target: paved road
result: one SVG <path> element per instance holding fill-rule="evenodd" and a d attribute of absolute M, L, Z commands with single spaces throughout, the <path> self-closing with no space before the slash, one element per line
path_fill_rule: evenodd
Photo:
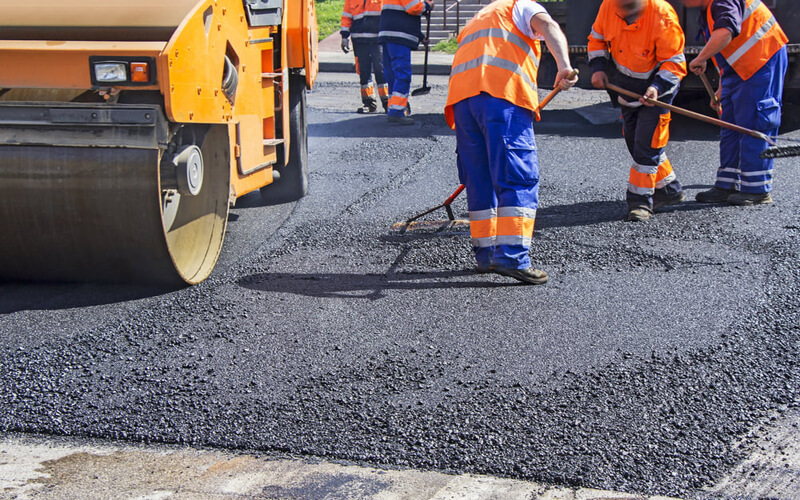
<path fill-rule="evenodd" d="M 599 93 L 576 91 L 561 95 L 536 127 L 544 178 L 532 259 L 552 276 L 546 287 L 523 287 L 499 276 L 475 275 L 466 234 L 399 236 L 389 234 L 390 224 L 441 201 L 455 188 L 454 137 L 440 115 L 447 81 L 436 77 L 432 95 L 413 101 L 417 126 L 388 126 L 383 116 L 358 116 L 352 75 L 326 75 L 310 97 L 310 194 L 297 204 L 270 206 L 253 194 L 233 211 L 221 264 L 210 280 L 191 289 L 167 290 L 128 287 L 6 284 L 0 290 L 0 430 L 197 445 L 306 455 L 378 465 L 488 474 L 560 484 L 668 495 L 694 495 L 723 478 L 751 452 L 755 427 L 800 404 L 800 258 L 800 178 L 797 160 L 779 160 L 774 205 L 747 209 L 689 203 L 640 225 L 622 222 L 628 165 L 617 123 L 590 125 L 609 116 Z M 715 130 L 676 119 L 669 154 L 691 197 L 711 181 L 716 160 Z M 455 212 L 465 213 L 465 199 L 459 199 Z"/>

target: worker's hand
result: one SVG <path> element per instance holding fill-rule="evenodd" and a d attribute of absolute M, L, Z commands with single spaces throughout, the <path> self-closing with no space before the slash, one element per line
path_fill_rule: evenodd
<path fill-rule="evenodd" d="M 591 82 L 594 87 L 598 89 L 606 89 L 609 82 L 608 76 L 605 72 L 599 71 L 600 72 L 595 72 L 592 76 Z"/>
<path fill-rule="evenodd" d="M 689 63 L 689 69 L 695 74 L 699 75 L 705 73 L 707 69 L 707 65 L 708 61 L 699 59 L 700 58 L 696 58 Z"/>
<path fill-rule="evenodd" d="M 643 105 L 650 107 L 655 106 L 647 99 L 658 100 L 658 90 L 654 87 L 650 86 L 639 100 Z"/>
<path fill-rule="evenodd" d="M 572 71 L 573 73 L 573 68 L 569 67 L 561 70 L 557 73 L 554 88 L 559 88 L 563 91 L 569 90 L 571 88 L 578 82 L 578 75 L 571 76 Z"/>
<path fill-rule="evenodd" d="M 717 90 L 715 94 L 715 98 L 711 100 L 710 105 L 712 109 L 716 111 L 720 116 L 722 112 L 721 99 L 721 85 Z"/>
<path fill-rule="evenodd" d="M 347 38 L 342 38 L 341 45 L 341 47 L 344 53 L 349 53 L 350 49 L 350 39 L 349 37 Z"/>

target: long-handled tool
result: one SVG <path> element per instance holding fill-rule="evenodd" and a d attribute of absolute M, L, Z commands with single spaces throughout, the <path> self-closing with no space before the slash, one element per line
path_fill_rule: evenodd
<path fill-rule="evenodd" d="M 427 20 L 425 47 L 423 75 L 423 83 L 422 87 L 414 90 L 411 94 L 413 96 L 429 95 L 431 89 L 428 85 L 427 81 L 428 79 L 428 65 L 430 45 L 431 16 L 428 13 Z"/>
<path fill-rule="evenodd" d="M 720 104 L 720 100 L 716 93 L 713 89 L 711 84 L 708 78 L 705 73 L 701 73 L 699 76 L 709 96 L 714 104 L 718 105 Z M 718 114 L 721 115 L 721 108 L 718 108 Z"/>
<path fill-rule="evenodd" d="M 414 225 L 415 228 L 437 231 L 456 227 L 460 228 L 469 226 L 469 222 L 465 220 L 459 220 L 455 219 L 451 206 L 453 202 L 465 189 L 464 185 L 460 184 L 456 190 L 441 204 L 426 211 L 415 215 L 403 222 L 398 222 L 392 225 L 391 231 L 396 233 L 403 234 Z M 448 221 L 429 221 L 415 222 L 420 218 L 433 212 L 441 208 L 445 208 L 448 216 Z M 538 113 L 561 91 L 561 87 L 556 87 L 541 101 L 537 109 Z M 575 69 L 567 76 L 570 80 L 578 76 L 579 71 Z"/>
<path fill-rule="evenodd" d="M 750 136 L 767 142 L 770 146 L 761 153 L 760 158 L 765 159 L 800 156 L 800 145 L 783 146 L 779 146 L 776 141 L 781 140 L 796 142 L 800 143 L 800 140 L 772 137 L 758 131 L 749 129 L 718 119 L 688 110 L 650 98 L 644 98 L 644 100 L 652 104 L 685 116 Z M 612 84 L 608 84 L 607 88 L 619 94 L 635 99 L 643 99 L 643 96 Z"/>

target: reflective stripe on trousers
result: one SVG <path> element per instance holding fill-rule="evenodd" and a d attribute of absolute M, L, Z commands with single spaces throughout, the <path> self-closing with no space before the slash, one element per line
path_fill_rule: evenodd
<path fill-rule="evenodd" d="M 504 100 L 483 93 L 458 102 L 453 106 L 456 128 L 459 178 L 466 187 L 473 247 L 479 266 L 498 265 L 511 268 L 526 268 L 531 265 L 528 253 L 534 228 L 538 197 L 539 168 L 533 129 L 533 115 L 530 110 L 516 106 Z"/>
<path fill-rule="evenodd" d="M 389 105 L 388 116 L 403 116 L 408 102 L 408 96 L 410 92 L 411 80 L 411 49 L 403 45 L 391 43 L 385 43 L 383 46 L 383 52 L 384 72 L 388 85 L 389 97 Z"/>
<path fill-rule="evenodd" d="M 723 111 L 722 119 L 744 127 L 759 131 L 769 136 L 777 136 L 780 125 L 784 80 L 788 65 L 787 49 L 784 47 L 748 80 L 744 81 L 733 71 L 725 72 L 722 79 L 722 89 L 721 102 Z M 722 128 L 720 135 L 720 166 L 717 172 L 715 187 L 727 189 L 736 189 L 746 193 L 763 193 L 770 192 L 772 187 L 774 159 L 762 160 L 758 155 L 769 146 L 765 141 Z"/>
<path fill-rule="evenodd" d="M 664 149 L 668 141 L 669 111 L 662 108 L 642 106 L 631 108 L 622 106 L 623 132 L 626 145 L 634 163 L 630 170 L 627 193 L 628 203 L 641 204 L 652 204 L 651 198 L 656 189 L 660 189 L 674 183 L 674 191 L 679 191 L 680 187 Z M 663 102 L 672 103 L 675 93 L 660 97 Z"/>
<path fill-rule="evenodd" d="M 353 50 L 356 61 L 356 69 L 359 74 L 361 86 L 361 94 L 362 102 L 366 104 L 374 102 L 374 91 L 372 87 L 373 73 L 380 92 L 381 86 L 386 85 L 386 81 L 384 73 L 382 49 L 379 43 L 365 43 L 354 41 L 353 42 Z"/>

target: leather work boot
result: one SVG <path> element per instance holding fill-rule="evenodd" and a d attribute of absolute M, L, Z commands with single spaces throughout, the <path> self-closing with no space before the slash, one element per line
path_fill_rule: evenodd
<path fill-rule="evenodd" d="M 647 207 L 643 206 L 633 206 L 629 207 L 629 211 L 626 220 L 632 222 L 646 221 L 650 219 L 652 215 L 652 210 Z"/>
<path fill-rule="evenodd" d="M 731 195 L 738 193 L 738 191 L 733 189 L 725 189 L 713 187 L 709 190 L 700 192 L 695 197 L 696 201 L 703 203 L 725 203 Z"/>
<path fill-rule="evenodd" d="M 685 199 L 685 194 L 681 191 L 671 194 L 667 194 L 662 190 L 656 189 L 652 197 L 653 201 L 653 210 L 654 212 L 659 209 L 667 206 L 681 204 Z"/>
<path fill-rule="evenodd" d="M 732 205 L 743 206 L 748 206 L 764 204 L 771 204 L 773 201 L 770 193 L 760 193 L 756 194 L 739 192 L 731 195 L 727 198 L 727 202 Z"/>
<path fill-rule="evenodd" d="M 387 113 L 389 108 L 389 106 L 388 102 L 389 102 L 388 98 L 383 98 L 382 96 L 381 100 L 384 112 L 385 113 Z"/>
<path fill-rule="evenodd" d="M 513 278 L 523 283 L 533 285 L 538 285 L 546 283 L 548 280 L 548 276 L 546 272 L 530 267 L 526 269 L 514 269 L 497 266 L 493 266 L 492 270 L 496 273 L 505 276 Z"/>
<path fill-rule="evenodd" d="M 480 264 L 476 266 L 475 271 L 478 274 L 483 274 L 490 273 L 494 271 L 494 266 L 492 265 L 480 265 Z"/>
<path fill-rule="evenodd" d="M 389 123 L 393 123 L 401 125 L 412 125 L 415 123 L 414 119 L 408 116 L 393 116 L 389 115 L 387 118 Z"/>

